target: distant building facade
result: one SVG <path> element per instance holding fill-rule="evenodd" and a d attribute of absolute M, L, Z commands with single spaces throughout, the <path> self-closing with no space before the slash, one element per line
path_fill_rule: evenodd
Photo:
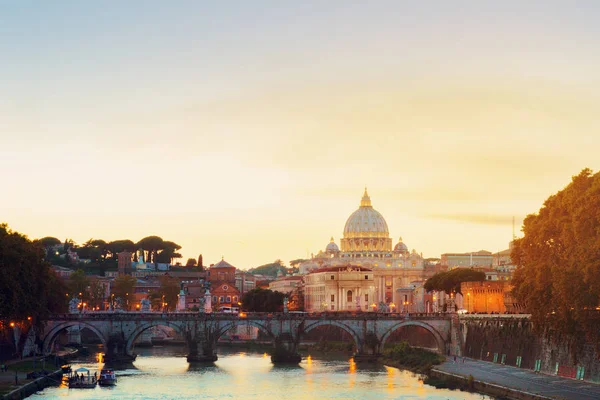
<path fill-rule="evenodd" d="M 373 311 L 371 306 L 375 298 L 375 284 L 373 270 L 364 267 L 347 265 L 322 268 L 311 272 L 304 277 L 304 310 L 308 312 L 329 311 Z"/>

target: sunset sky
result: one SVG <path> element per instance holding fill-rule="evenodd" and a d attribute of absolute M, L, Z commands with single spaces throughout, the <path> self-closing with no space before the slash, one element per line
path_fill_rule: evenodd
<path fill-rule="evenodd" d="M 288 262 L 324 248 L 332 235 L 339 244 L 346 218 L 357 208 L 366 184 L 374 207 L 386 218 L 394 245 L 401 235 L 408 247 L 433 258 L 445 252 L 507 249 L 512 233 L 512 216 L 517 220 L 517 234 L 524 215 L 537 211 L 546 198 L 566 185 L 583 167 L 600 170 L 600 3 L 595 1 L 488 1 L 293 1 L 252 2 L 150 1 L 0 1 L 0 221 L 32 238 L 51 236 L 83 242 L 90 238 L 137 240 L 152 233 L 183 245 L 184 260 L 202 253 L 207 264 L 224 258 L 239 268 L 250 268 L 279 258 Z"/>

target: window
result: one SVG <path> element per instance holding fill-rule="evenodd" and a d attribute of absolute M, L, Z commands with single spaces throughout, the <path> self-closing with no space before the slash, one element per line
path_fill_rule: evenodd
<path fill-rule="evenodd" d="M 365 275 L 364 278 L 366 280 L 368 280 L 368 275 Z"/>
<path fill-rule="evenodd" d="M 224 296 L 220 296 L 219 299 L 220 302 L 224 302 Z"/>
<path fill-rule="evenodd" d="M 223 288 L 223 290 L 228 290 L 228 286 L 226 285 L 224 285 Z"/>
<path fill-rule="evenodd" d="M 234 296 L 233 298 L 233 302 L 238 302 L 238 300 L 237 296 Z"/>
<path fill-rule="evenodd" d="M 369 300 L 368 299 L 368 294 L 365 294 L 365 301 L 367 304 Z"/>
<path fill-rule="evenodd" d="M 335 299 L 335 295 L 333 294 L 331 294 L 331 302 L 332 302 L 336 301 L 333 299 Z"/>
<path fill-rule="evenodd" d="M 349 290 L 347 292 L 347 302 L 352 302 L 352 292 L 353 291 Z"/>
<path fill-rule="evenodd" d="M 226 302 L 229 303 L 231 302 L 231 296 L 227 296 L 226 298 Z"/>
<path fill-rule="evenodd" d="M 332 303 L 331 305 L 331 310 L 334 311 L 335 309 L 335 307 Z"/>
<path fill-rule="evenodd" d="M 335 279 L 335 276 L 333 275 L 331 275 L 330 279 L 333 280 Z"/>
<path fill-rule="evenodd" d="M 217 300 L 217 296 L 213 296 L 213 302 L 216 303 L 218 299 Z"/>

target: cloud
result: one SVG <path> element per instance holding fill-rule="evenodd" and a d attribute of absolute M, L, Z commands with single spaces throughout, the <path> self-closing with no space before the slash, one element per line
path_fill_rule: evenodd
<path fill-rule="evenodd" d="M 426 218 L 448 220 L 473 224 L 492 225 L 511 225 L 513 216 L 509 215 L 478 214 L 463 214 L 441 213 L 436 213 L 434 214 L 427 214 L 423 216 Z M 518 227 L 522 224 L 522 218 L 515 218 L 515 226 Z"/>

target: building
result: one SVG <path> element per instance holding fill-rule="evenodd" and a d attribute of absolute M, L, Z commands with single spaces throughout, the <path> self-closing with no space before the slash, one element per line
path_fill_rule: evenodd
<path fill-rule="evenodd" d="M 232 305 L 236 305 L 241 301 L 240 292 L 236 286 L 236 268 L 222 259 L 218 264 L 211 265 L 207 273 L 207 280 L 210 284 L 210 292 L 212 296 L 212 304 L 214 308 L 225 306 L 231 307 Z"/>
<path fill-rule="evenodd" d="M 238 290 L 242 296 L 246 293 L 256 288 L 256 277 L 251 274 L 241 270 L 236 270 L 235 275 L 235 285 Z"/>
<path fill-rule="evenodd" d="M 303 276 L 284 276 L 286 277 L 281 277 L 273 281 L 269 282 L 269 289 L 275 291 L 281 292 L 282 293 L 289 294 L 301 285 L 303 280 Z"/>
<path fill-rule="evenodd" d="M 484 250 L 480 250 L 480 251 L 468 253 L 445 253 L 441 255 L 441 266 L 451 269 L 462 267 L 483 266 L 491 267 L 493 263 L 493 256 L 491 252 Z"/>
<path fill-rule="evenodd" d="M 235 286 L 236 280 L 235 273 L 236 275 L 236 268 L 222 259 L 217 264 L 211 265 L 208 271 L 207 276 L 207 280 L 213 285 L 223 283 L 228 283 L 231 285 Z"/>
<path fill-rule="evenodd" d="M 374 302 L 375 294 L 375 285 L 373 272 L 370 268 L 347 265 L 343 266 L 326 267 L 311 272 L 304 277 L 304 310 L 308 312 L 323 311 L 372 311 L 375 306 Z"/>
<path fill-rule="evenodd" d="M 299 273 L 308 274 L 330 267 L 360 267 L 372 271 L 375 289 L 369 302 L 378 304 L 383 303 L 387 305 L 400 304 L 403 300 L 403 288 L 409 287 L 411 282 L 424 281 L 435 273 L 436 268 L 432 268 L 416 250 L 409 251 L 408 247 L 401 238 L 393 248 L 389 233 L 388 226 L 383 216 L 373 208 L 370 197 L 365 189 L 359 208 L 350 215 L 345 224 L 340 249 L 332 237 L 325 249 L 309 259 L 298 263 Z M 308 283 L 305 289 L 305 300 L 316 293 L 308 294 Z"/>
<path fill-rule="evenodd" d="M 456 303 L 459 308 L 464 308 L 467 312 L 480 313 L 504 313 L 506 310 L 504 294 L 509 287 L 509 283 L 505 281 L 486 281 L 482 282 L 462 282 L 461 285 L 462 300 L 457 295 Z"/>

